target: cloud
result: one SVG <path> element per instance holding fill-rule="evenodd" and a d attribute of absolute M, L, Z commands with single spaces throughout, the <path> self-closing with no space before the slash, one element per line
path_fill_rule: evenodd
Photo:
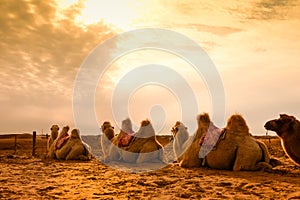
<path fill-rule="evenodd" d="M 294 18 L 299 18 L 299 2 L 295 1 L 285 0 L 257 0 L 257 1 L 250 3 L 244 3 L 244 2 L 238 6 L 234 6 L 230 8 L 229 9 L 231 14 L 243 20 L 286 20 Z"/>
<path fill-rule="evenodd" d="M 202 24 L 187 24 L 186 27 L 190 27 L 192 29 L 202 32 L 206 32 L 220 36 L 226 36 L 233 33 L 241 32 L 243 30 L 239 28 L 237 28 L 226 26 L 213 26 Z"/>
<path fill-rule="evenodd" d="M 68 116 L 68 120 L 72 122 L 72 93 L 75 77 L 80 65 L 89 52 L 99 43 L 115 34 L 108 25 L 101 21 L 97 23 L 84 27 L 75 23 L 75 18 L 80 12 L 82 5 L 80 2 L 62 11 L 58 14 L 56 1 L 36 1 L 14 0 L 2 0 L 0 6 L 1 10 L 6 10 L 0 13 L 0 35 L 1 39 L 0 44 L 1 53 L 0 60 L 0 93 L 6 98 L 0 98 L 1 110 L 5 108 L 7 112 L 1 112 L 0 117 L 2 123 L 0 132 L 9 130 L 9 124 L 13 123 L 9 120 L 22 121 L 26 121 L 21 113 L 28 113 L 35 112 L 41 121 L 60 119 L 60 113 L 49 111 L 53 114 L 48 116 L 46 110 L 53 110 L 60 108 L 69 107 L 69 115 L 65 109 L 64 116 Z M 22 126 L 16 123 L 14 129 L 22 129 Z M 42 115 L 38 115 L 39 111 Z"/>

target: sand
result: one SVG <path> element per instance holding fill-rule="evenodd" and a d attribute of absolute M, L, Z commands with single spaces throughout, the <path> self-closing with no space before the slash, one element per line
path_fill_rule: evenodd
<path fill-rule="evenodd" d="M 45 159 L 46 144 L 46 140 L 38 136 L 37 141 L 36 155 L 32 157 L 32 142 L 30 137 L 21 138 L 17 138 L 17 152 L 14 151 L 14 138 L 0 138 L 0 199 L 160 199 L 158 200 L 166 199 L 300 199 L 300 172 L 299 167 L 292 163 L 284 153 L 282 149 L 278 138 L 272 138 L 270 143 L 267 139 L 262 140 L 267 144 L 270 154 L 274 157 L 278 158 L 283 164 L 274 168 L 273 172 L 236 172 L 203 168 L 188 169 L 180 168 L 175 162 L 161 169 L 146 173 L 129 173 L 104 165 L 97 158 L 87 162 L 79 161 L 62 161 Z"/>

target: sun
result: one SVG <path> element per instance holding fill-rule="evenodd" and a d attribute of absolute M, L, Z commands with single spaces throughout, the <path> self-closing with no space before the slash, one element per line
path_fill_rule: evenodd
<path fill-rule="evenodd" d="M 81 9 L 81 14 L 76 17 L 76 22 L 84 25 L 88 25 L 96 23 L 102 20 L 106 23 L 114 25 L 124 30 L 132 29 L 132 24 L 136 17 L 136 9 L 131 0 L 87 0 L 82 2 L 84 6 L 82 10 Z M 68 7 L 78 2 L 78 0 L 59 0 L 59 7 L 63 9 Z"/>

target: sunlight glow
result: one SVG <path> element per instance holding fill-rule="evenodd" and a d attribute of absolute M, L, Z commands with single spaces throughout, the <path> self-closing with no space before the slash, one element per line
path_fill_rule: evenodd
<path fill-rule="evenodd" d="M 84 25 L 90 25 L 98 22 L 102 20 L 106 23 L 115 25 L 115 26 L 124 30 L 130 29 L 132 21 L 136 18 L 136 13 L 133 8 L 134 7 L 130 0 L 112 0 L 108 1 L 102 0 L 87 0 L 82 2 L 84 6 L 82 10 L 80 15 L 75 18 L 76 23 Z M 62 1 L 58 1 L 58 5 L 61 9 L 65 9 L 69 7 L 78 2 L 78 0 L 66 0 Z"/>

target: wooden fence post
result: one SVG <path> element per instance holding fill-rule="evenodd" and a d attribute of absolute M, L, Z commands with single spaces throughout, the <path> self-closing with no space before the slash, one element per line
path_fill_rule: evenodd
<path fill-rule="evenodd" d="M 32 150 L 32 156 L 36 155 L 35 154 L 36 146 L 36 131 L 33 131 L 33 141 L 32 145 L 33 143 Z"/>
<path fill-rule="evenodd" d="M 15 134 L 14 141 L 14 154 L 16 154 L 17 148 L 17 134 Z"/>

